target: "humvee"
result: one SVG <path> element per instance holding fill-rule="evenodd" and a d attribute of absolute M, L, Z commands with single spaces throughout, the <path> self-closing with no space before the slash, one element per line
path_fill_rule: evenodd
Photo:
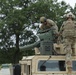
<path fill-rule="evenodd" d="M 40 39 L 40 41 L 29 46 L 20 47 L 21 50 L 25 50 L 29 48 L 30 47 L 36 47 L 34 48 L 35 50 L 35 55 L 31 56 L 23 56 L 22 60 L 19 61 L 19 62 L 21 65 L 21 75 L 76 75 L 76 58 L 75 54 L 73 57 L 72 55 L 68 53 L 66 54 L 64 51 L 63 43 L 58 43 L 58 44 L 55 42 L 53 42 L 54 37 L 53 39 L 52 35 L 53 37 L 52 30 L 50 29 L 48 30 L 47 30 L 39 34 L 38 35 Z M 40 47 L 38 48 L 35 46 L 38 44 L 40 44 Z"/>
<path fill-rule="evenodd" d="M 76 75 L 76 56 L 73 56 L 72 59 L 72 72 L 70 73 L 67 68 L 67 66 L 65 62 L 67 62 L 65 60 L 65 56 L 61 56 L 60 54 L 60 56 L 56 56 L 42 55 L 37 55 L 33 56 L 23 57 L 24 58 L 20 61 L 21 67 L 21 75 Z"/>

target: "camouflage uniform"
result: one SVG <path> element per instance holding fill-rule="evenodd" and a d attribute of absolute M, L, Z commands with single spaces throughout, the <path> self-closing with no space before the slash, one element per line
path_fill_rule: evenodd
<path fill-rule="evenodd" d="M 64 22 L 63 23 L 60 29 L 60 33 L 62 34 L 64 47 L 66 54 L 68 52 L 72 53 L 72 49 L 74 49 L 74 47 L 76 40 L 76 21 L 70 20 L 68 20 Z M 69 15 L 74 15 L 72 17 L 75 15 L 71 14 L 71 13 L 68 15 L 67 13 L 68 16 L 65 16 L 68 17 L 70 16 Z"/>
<path fill-rule="evenodd" d="M 74 21 L 72 20 L 76 17 L 71 13 L 69 13 L 65 16 L 67 17 L 67 21 L 63 22 L 63 23 L 60 29 L 60 34 L 62 34 L 63 40 L 64 50 L 66 54 L 65 60 L 66 58 L 66 63 L 68 71 L 68 73 L 70 73 L 71 75 L 72 71 L 72 59 L 71 55 L 75 53 L 74 50 L 75 52 L 75 45 L 74 47 L 76 40 L 76 21 Z"/>
<path fill-rule="evenodd" d="M 46 17 L 41 17 L 40 20 L 42 24 L 40 28 L 42 30 L 43 30 L 47 29 L 52 28 L 54 34 L 58 34 L 58 28 L 55 22 L 49 19 L 44 18 Z M 43 23 L 46 22 L 46 24 Z"/>

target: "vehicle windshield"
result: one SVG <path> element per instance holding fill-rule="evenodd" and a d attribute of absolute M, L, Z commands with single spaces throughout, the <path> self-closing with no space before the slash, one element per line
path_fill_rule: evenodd
<path fill-rule="evenodd" d="M 43 60 L 39 60 L 38 65 L 38 71 L 66 71 L 66 67 L 65 62 L 64 60 L 47 60 L 49 61 Z M 76 71 L 76 61 L 72 61 L 72 71 Z"/>
<path fill-rule="evenodd" d="M 49 61 L 44 60 L 40 60 L 38 63 L 38 71 L 66 71 L 65 62 L 64 60 L 60 60 L 62 61 L 58 60 L 47 60 Z M 45 63 L 44 64 L 44 62 L 45 62 Z"/>

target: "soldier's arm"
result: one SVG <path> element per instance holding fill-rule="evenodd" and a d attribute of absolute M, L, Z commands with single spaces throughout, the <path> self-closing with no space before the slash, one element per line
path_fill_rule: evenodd
<path fill-rule="evenodd" d="M 60 28 L 59 34 L 63 34 L 62 33 L 64 29 L 65 22 L 63 22 L 62 26 Z"/>
<path fill-rule="evenodd" d="M 51 23 L 52 27 L 51 27 L 53 30 L 54 34 L 58 34 L 58 27 L 54 21 L 51 21 Z"/>

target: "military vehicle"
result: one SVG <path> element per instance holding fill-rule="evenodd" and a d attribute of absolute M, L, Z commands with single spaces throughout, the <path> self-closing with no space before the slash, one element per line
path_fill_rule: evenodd
<path fill-rule="evenodd" d="M 52 36 L 54 36 L 52 29 L 47 29 L 49 30 L 39 31 L 38 35 L 40 39 L 40 40 L 31 45 L 20 47 L 21 50 L 25 50 L 29 48 L 30 46 L 31 48 L 34 47 L 35 51 L 35 55 L 31 56 L 24 56 L 19 62 L 21 65 L 21 75 L 76 75 L 76 56 L 74 55 L 72 55 L 69 53 L 66 54 L 64 50 L 63 43 L 58 42 L 58 43 L 54 41 L 56 39 Z M 39 43 L 40 45 L 39 47 L 37 46 Z"/>

